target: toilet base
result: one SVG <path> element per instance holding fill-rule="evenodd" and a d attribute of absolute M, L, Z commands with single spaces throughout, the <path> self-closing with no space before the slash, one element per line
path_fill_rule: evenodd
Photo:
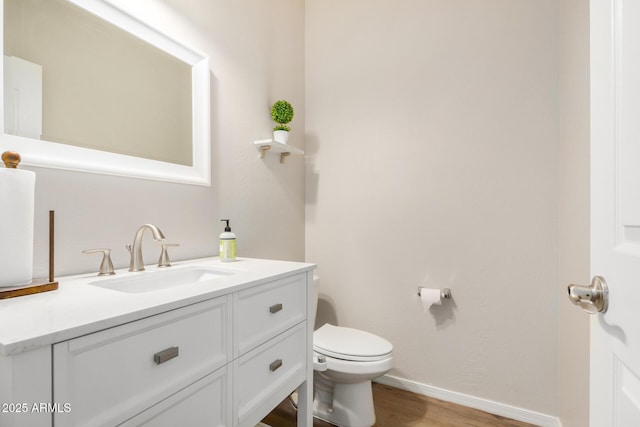
<path fill-rule="evenodd" d="M 371 381 L 346 384 L 338 384 L 326 379 L 320 372 L 314 372 L 314 393 L 313 412 L 315 417 L 341 427 L 371 427 L 375 422 L 375 416 L 372 393 Z"/>

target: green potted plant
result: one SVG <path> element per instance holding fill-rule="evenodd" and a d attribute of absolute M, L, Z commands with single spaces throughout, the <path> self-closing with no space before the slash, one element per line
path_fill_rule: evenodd
<path fill-rule="evenodd" d="M 276 122 L 276 126 L 273 129 L 274 137 L 274 141 L 287 144 L 290 128 L 287 124 L 293 119 L 294 114 L 294 110 L 290 103 L 284 100 L 278 100 L 272 105 L 271 112 L 272 119 Z"/>

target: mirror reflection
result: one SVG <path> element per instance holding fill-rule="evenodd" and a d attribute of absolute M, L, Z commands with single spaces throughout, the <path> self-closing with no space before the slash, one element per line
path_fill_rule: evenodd
<path fill-rule="evenodd" d="M 4 0 L 4 133 L 187 166 L 193 166 L 192 66 L 65 0 Z"/>

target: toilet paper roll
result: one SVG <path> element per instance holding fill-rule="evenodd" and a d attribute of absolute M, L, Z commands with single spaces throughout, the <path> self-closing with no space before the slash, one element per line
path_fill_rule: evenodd
<path fill-rule="evenodd" d="M 420 293 L 421 301 L 423 306 L 424 312 L 427 312 L 431 306 L 436 305 L 442 305 L 441 296 L 441 290 L 439 289 L 421 288 Z"/>
<path fill-rule="evenodd" d="M 1 168 L 0 173 L 0 231 L 0 287 L 11 287 L 30 283 L 33 275 L 33 238 L 34 216 L 35 172 L 18 169 Z"/>

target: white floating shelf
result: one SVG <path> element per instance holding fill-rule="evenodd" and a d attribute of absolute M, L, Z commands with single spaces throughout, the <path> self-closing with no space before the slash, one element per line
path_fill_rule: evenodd
<path fill-rule="evenodd" d="M 297 155 L 304 155 L 304 151 L 290 145 L 277 142 L 272 139 L 266 139 L 262 140 L 254 141 L 254 145 L 260 150 L 260 158 L 264 158 L 266 152 L 268 151 L 280 154 L 280 163 L 284 163 L 287 156 L 292 154 Z"/>

